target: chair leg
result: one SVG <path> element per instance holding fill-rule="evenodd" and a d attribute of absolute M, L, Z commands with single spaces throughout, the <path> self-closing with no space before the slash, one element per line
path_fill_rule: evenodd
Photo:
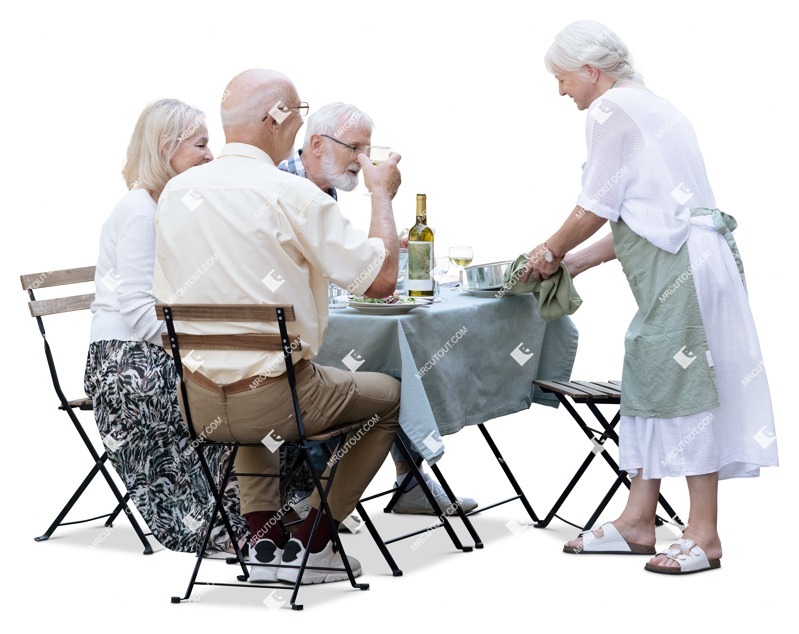
<path fill-rule="evenodd" d="M 676 513 L 666 500 L 661 493 L 658 498 L 659 503 L 666 513 L 672 522 L 676 524 L 680 529 L 684 530 L 686 527 L 685 523 L 681 519 Z M 656 515 L 656 523 L 659 519 L 661 524 L 663 521 Z"/>
<path fill-rule="evenodd" d="M 127 505 L 127 501 L 118 488 L 105 464 L 109 455 L 104 451 L 102 455 L 98 454 L 93 444 L 75 413 L 69 406 L 56 382 L 56 389 L 62 401 L 60 408 L 66 412 L 94 461 L 95 466 L 102 474 L 117 501 L 119 506 L 124 508 L 127 518 L 143 545 L 145 555 L 152 554 L 153 550 L 143 530 Z M 50 367 L 54 377 L 54 368 Z M 74 504 L 76 498 L 70 502 Z M 52 362 L 48 352 L 48 358 Z M 88 484 L 87 480 L 83 481 Z M 46 350 L 47 345 L 45 341 Z"/>
<path fill-rule="evenodd" d="M 314 467 L 310 456 L 308 446 L 303 446 L 303 452 L 314 481 L 314 485 L 320 496 L 321 512 L 315 514 L 309 539 L 309 544 L 313 541 L 323 515 L 329 523 L 332 541 L 336 550 L 340 553 L 343 565 L 352 587 L 364 591 L 369 589 L 369 583 L 357 583 L 336 526 L 328 501 L 328 494 L 337 470 L 338 462 L 333 464 L 327 477 L 325 485 L 322 484 L 322 478 Z M 304 606 L 296 601 L 310 554 L 310 548 L 306 548 L 290 600 L 292 610 L 302 610 Z M 322 444 L 329 458 L 333 455 L 333 451 L 325 444 Z M 337 450 L 344 438 L 340 438 Z"/>
<path fill-rule="evenodd" d="M 107 452 L 98 458 L 95 464 L 58 515 L 44 534 L 34 538 L 38 542 L 48 540 L 59 526 L 81 523 L 104 517 L 108 518 L 105 523 L 105 527 L 111 527 L 114 520 L 122 510 L 124 510 L 133 528 L 144 547 L 143 555 L 153 554 L 153 550 L 146 536 L 128 507 L 129 495 L 128 491 L 123 496 L 113 481 L 104 463 L 107 459 Z M 98 516 L 84 520 L 72 522 L 62 522 L 66 516 L 98 473 L 102 473 L 118 501 L 117 507 L 111 514 Z"/>
<path fill-rule="evenodd" d="M 482 540 L 469 519 L 461 507 L 457 502 L 457 498 L 448 484 L 437 464 L 430 465 L 431 470 L 436 477 L 449 498 L 451 503 L 449 508 L 453 508 L 458 516 L 461 520 L 474 541 L 474 548 L 481 549 L 484 547 Z"/>
<path fill-rule="evenodd" d="M 38 542 L 48 540 L 55 530 L 62 525 L 62 521 L 66 516 L 94 478 L 100 469 L 100 464 L 95 464 L 58 515 L 44 534 L 34 538 Z"/>
<path fill-rule="evenodd" d="M 456 549 L 466 552 L 470 552 L 474 549 L 470 546 L 464 546 L 457 535 L 444 511 L 440 506 L 424 480 L 421 472 L 401 439 L 397 436 L 394 442 L 402 454 L 405 462 L 409 465 L 410 469 L 409 473 L 398 488 L 387 507 L 387 512 L 391 509 L 398 498 L 404 490 L 412 475 L 416 480 L 417 484 L 421 489 L 433 509 L 438 511 L 437 514 L 441 523 L 451 540 Z M 431 469 L 435 468 L 434 473 L 441 474 L 434 464 Z"/>
<path fill-rule="evenodd" d="M 360 501 L 356 506 L 357 511 L 364 521 L 369 532 L 384 557 L 392 572 L 392 575 L 396 577 L 404 575 L 402 571 L 398 566 L 368 514 Z"/>
<path fill-rule="evenodd" d="M 105 527 L 111 527 L 118 516 L 125 508 L 130 499 L 130 493 L 126 492 L 124 496 L 124 503 L 118 503 L 116 507 L 112 513 L 108 517 L 105 523 Z"/>
<path fill-rule="evenodd" d="M 595 457 L 597 455 L 592 452 L 588 455 L 570 481 L 546 516 L 535 524 L 535 528 L 543 528 L 547 527 L 553 518 L 557 516 L 557 512 L 569 496 L 576 485 Z"/>
<path fill-rule="evenodd" d="M 190 598 L 195 585 L 197 584 L 197 577 L 206 551 L 213 525 L 217 515 L 217 507 L 215 506 L 214 512 L 210 520 L 204 536 L 200 551 L 197 554 L 196 561 L 185 593 L 183 597 L 171 596 L 171 603 L 179 603 Z M 245 571 L 244 575 L 237 577 L 240 581 L 246 581 L 248 573 L 242 557 L 241 562 L 242 567 Z M 241 554 L 237 551 L 237 556 Z"/>
<path fill-rule="evenodd" d="M 124 497 L 113 480 L 106 466 L 101 463 L 99 468 L 117 500 L 119 505 L 123 506 L 128 520 L 142 543 L 145 555 L 154 553 L 150 545 L 144 532 L 128 506 Z"/>
<path fill-rule="evenodd" d="M 629 490 L 630 484 L 626 473 L 620 473 L 595 511 L 589 519 L 587 523 L 583 526 L 582 530 L 590 530 L 595 526 L 599 517 L 611 500 L 621 485 L 621 484 L 625 484 Z"/>
<path fill-rule="evenodd" d="M 587 404 L 589 408 L 605 430 L 607 435 L 618 447 L 619 443 L 619 437 L 615 430 L 616 426 L 620 420 L 620 411 L 616 413 L 612 420 L 608 422 L 594 403 L 589 401 Z M 659 493 L 658 501 L 670 519 L 680 527 L 684 529 L 685 525 L 673 509 L 668 503 L 663 495 Z M 656 516 L 656 526 L 663 523 L 660 517 Z M 609 460 L 609 456 L 605 456 L 612 468 L 615 464 L 615 461 Z M 630 488 L 629 479 L 625 477 L 625 483 L 628 489 Z"/>
<path fill-rule="evenodd" d="M 595 445 L 593 450 L 585 459 L 545 518 L 534 525 L 538 528 L 545 528 L 556 515 L 556 514 L 595 457 L 599 453 L 616 475 L 616 479 L 601 502 L 582 529 L 587 531 L 594 526 L 602 513 L 622 483 L 629 489 L 631 484 L 626 472 L 621 471 L 617 463 L 608 453 L 604 447 L 605 442 L 609 439 L 618 446 L 619 438 L 615 428 L 620 421 L 620 410 L 608 421 L 594 402 L 589 400 L 585 403 L 603 429 L 602 433 L 591 429 L 563 394 L 555 392 L 556 397 L 575 421 L 583 432 Z M 658 501 L 672 522 L 684 529 L 684 524 L 662 494 L 658 494 Z M 656 515 L 656 525 L 661 525 L 665 521 Z"/>
<path fill-rule="evenodd" d="M 217 516 L 221 516 L 232 542 L 236 556 L 232 561 L 241 565 L 242 575 L 237 576 L 238 581 L 246 581 L 249 577 L 249 571 L 245 562 L 243 554 L 240 549 L 227 512 L 223 505 L 224 492 L 232 473 L 235 458 L 238 448 L 234 447 L 224 471 L 223 479 L 218 489 L 212 476 L 206 459 L 204 455 L 202 445 L 198 443 L 195 447 L 204 475 L 215 500 L 214 510 L 208 521 L 202 544 L 198 553 L 191 577 L 185 593 L 183 597 L 174 596 L 170 598 L 172 603 L 179 603 L 190 598 L 194 587 L 197 583 L 197 577 L 207 549 Z M 231 563 L 230 558 L 227 563 Z"/>
<path fill-rule="evenodd" d="M 478 426 L 484 438 L 491 449 L 493 454 L 506 476 L 512 487 L 518 496 L 528 514 L 533 522 L 538 522 L 539 520 L 530 503 L 526 495 L 521 488 L 511 470 L 507 462 L 501 454 L 497 446 L 488 432 L 484 424 L 480 423 Z"/>

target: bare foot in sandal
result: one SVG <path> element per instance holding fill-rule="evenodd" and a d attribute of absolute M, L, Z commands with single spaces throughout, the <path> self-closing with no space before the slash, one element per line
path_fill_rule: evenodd
<path fill-rule="evenodd" d="M 592 531 L 585 531 L 576 538 L 566 543 L 564 547 L 564 552 L 575 553 L 638 554 L 654 554 L 655 534 L 654 523 L 647 525 L 640 523 L 635 525 L 620 518 L 614 521 L 604 524 Z"/>
<path fill-rule="evenodd" d="M 722 548 L 718 532 L 705 532 L 689 527 L 683 533 L 682 539 L 695 544 L 706 555 L 710 568 L 720 567 L 713 563 L 718 563 L 722 555 Z M 676 542 L 665 552 L 659 553 L 649 561 L 647 568 L 651 570 L 655 568 L 680 570 L 681 565 L 680 561 L 690 556 L 691 548 L 687 549 L 688 553 L 680 552 L 685 550 L 680 542 Z M 678 556 L 669 556 L 669 551 L 676 552 Z"/>

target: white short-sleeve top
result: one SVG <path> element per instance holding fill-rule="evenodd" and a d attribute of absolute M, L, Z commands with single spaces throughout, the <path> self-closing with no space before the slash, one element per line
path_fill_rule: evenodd
<path fill-rule="evenodd" d="M 690 123 L 671 103 L 642 87 L 617 87 L 609 90 L 589 106 L 586 126 L 587 160 L 583 168 L 582 188 L 577 205 L 614 222 L 620 218 L 636 233 L 658 247 L 675 254 L 687 240 L 690 230 L 690 209 L 696 207 L 715 208 L 715 202 L 695 133 Z"/>

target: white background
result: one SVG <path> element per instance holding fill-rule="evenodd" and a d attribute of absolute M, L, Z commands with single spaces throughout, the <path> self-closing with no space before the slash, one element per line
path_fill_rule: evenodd
<path fill-rule="evenodd" d="M 788 586 L 775 579 L 791 561 L 796 510 L 795 343 L 793 304 L 793 211 L 787 201 L 789 177 L 795 177 L 795 28 L 779 2 L 582 2 L 539 4 L 512 2 L 227 2 L 42 3 L 3 8 L 0 49 L 3 71 L 1 183 L 4 211 L 2 296 L 7 307 L 4 376 L 7 409 L 3 538 L 7 560 L 4 600 L 30 631 L 44 631 L 80 617 L 85 631 L 100 631 L 103 623 L 119 632 L 308 626 L 339 620 L 349 629 L 445 626 L 450 623 L 554 623 L 612 631 L 666 625 L 683 628 L 762 625 L 779 631 L 789 610 Z M 90 465 L 66 417 L 55 409 L 39 338 L 19 287 L 18 274 L 94 264 L 101 224 L 126 189 L 119 173 L 133 124 L 146 102 L 173 96 L 206 110 L 214 154 L 224 145 L 217 107 L 225 85 L 236 73 L 251 67 L 277 68 L 289 75 L 312 108 L 339 99 L 357 104 L 378 123 L 372 141 L 401 151 L 403 183 L 394 205 L 399 227 L 413 223 L 415 193 L 425 192 L 438 246 L 473 244 L 476 263 L 511 259 L 550 236 L 575 204 L 584 154 L 584 117 L 543 68 L 542 57 L 558 30 L 580 18 L 598 19 L 624 38 L 650 88 L 672 101 L 696 128 L 719 207 L 734 216 L 773 397 L 782 465 L 756 480 L 722 482 L 720 525 L 725 552 L 722 571 L 674 580 L 644 572 L 641 558 L 581 558 L 560 554 L 560 544 L 576 532 L 560 522 L 515 536 L 504 524 L 524 518 L 518 503 L 493 509 L 475 519 L 487 548 L 468 554 L 455 553 L 440 530 L 415 552 L 406 541 L 391 547 L 406 576 L 391 579 L 367 535 L 349 538 L 350 552 L 361 557 L 371 592 L 350 591 L 345 584 L 305 590 L 306 613 L 267 610 L 261 602 L 269 591 L 213 588 L 192 605 L 169 605 L 168 598 L 184 589 L 193 559 L 162 550 L 145 558 L 124 522 L 94 548 L 101 524 L 59 530 L 48 543 L 33 543 Z M 538 513 L 544 514 L 589 447 L 565 412 L 536 407 L 490 425 Z M 574 378 L 607 379 L 620 377 L 623 334 L 635 308 L 619 266 L 615 261 L 576 279 L 584 304 L 574 318 L 581 336 Z M 443 468 L 458 491 L 486 504 L 505 494 L 501 477 L 474 428 L 448 438 Z M 86 314 L 66 317 L 54 330 L 66 386 L 79 391 L 88 332 Z M 563 513 L 584 523 L 611 472 L 600 465 Z M 355 193 L 341 196 L 342 209 L 363 229 L 368 223 L 368 198 Z M 683 480 L 664 482 L 664 490 L 685 519 L 688 502 Z M 110 506 L 110 497 L 98 483 L 81 508 L 86 516 Z M 382 517 L 378 503 L 371 508 L 389 535 L 409 523 L 408 518 Z M 210 562 L 217 579 L 232 576 L 222 563 Z M 658 545 L 666 547 L 673 532 L 661 527 Z M 620 495 L 603 519 L 611 519 L 624 499 Z M 392 472 L 388 465 L 377 479 L 388 485 Z"/>

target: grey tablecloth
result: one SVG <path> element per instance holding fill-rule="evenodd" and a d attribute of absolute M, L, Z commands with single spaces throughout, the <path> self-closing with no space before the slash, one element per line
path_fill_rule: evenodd
<path fill-rule="evenodd" d="M 442 301 L 425 308 L 417 308 L 404 315 L 369 315 L 352 308 L 331 311 L 329 327 L 315 363 L 346 369 L 383 372 L 402 380 L 400 424 L 421 455 L 432 465 L 444 452 L 443 436 L 457 432 L 463 427 L 527 409 L 533 402 L 558 407 L 554 396 L 544 394 L 532 385 L 533 379 L 569 380 L 577 349 L 578 333 L 571 319 L 566 317 L 546 323 L 541 317 L 533 294 L 492 298 L 477 297 L 455 290 L 443 289 Z"/>

